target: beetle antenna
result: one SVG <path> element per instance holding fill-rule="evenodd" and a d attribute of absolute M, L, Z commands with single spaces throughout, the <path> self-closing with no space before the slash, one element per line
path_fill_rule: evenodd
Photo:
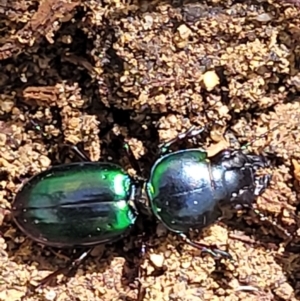
<path fill-rule="evenodd" d="M 266 137 L 267 134 L 273 131 L 279 127 L 281 126 L 281 124 L 277 124 L 279 125 L 275 126 L 264 133 L 252 139 L 252 140 L 245 144 L 240 147 L 240 149 L 244 150 L 246 149 L 256 141 L 265 137 Z"/>
<path fill-rule="evenodd" d="M 42 125 L 40 125 L 36 122 L 34 120 L 30 119 L 30 122 L 36 132 L 38 132 L 45 138 L 49 138 L 49 137 L 43 130 L 41 126 Z"/>
<path fill-rule="evenodd" d="M 219 258 L 221 257 L 229 259 L 231 261 L 233 261 L 231 254 L 225 251 L 221 250 L 214 246 L 207 245 L 202 243 L 195 242 L 188 238 L 185 234 L 181 233 L 179 233 L 179 235 L 183 240 L 184 242 L 197 249 L 203 251 L 201 252 L 207 253 L 214 257 L 215 258 Z"/>
<path fill-rule="evenodd" d="M 287 238 L 290 238 L 292 234 L 286 229 L 280 225 L 275 221 L 270 220 L 267 216 L 264 215 L 261 211 L 257 209 L 253 209 L 253 213 L 257 215 L 258 217 L 262 222 L 266 221 L 283 233 L 285 234 Z"/>
<path fill-rule="evenodd" d="M 136 177 L 135 175 L 136 180 L 140 183 L 143 183 L 145 180 L 143 176 L 141 176 L 142 174 L 142 169 L 139 162 L 135 157 L 131 147 L 130 146 L 128 142 L 125 142 L 123 146 L 124 150 L 125 149 L 127 157 L 131 166 L 137 173 Z"/>

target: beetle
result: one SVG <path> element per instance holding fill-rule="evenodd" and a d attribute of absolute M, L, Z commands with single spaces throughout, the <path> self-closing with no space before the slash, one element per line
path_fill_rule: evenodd
<path fill-rule="evenodd" d="M 245 153 L 242 149 L 226 149 L 209 158 L 205 150 L 198 148 L 181 150 L 164 155 L 155 162 L 151 170 L 149 179 L 146 183 L 146 193 L 150 203 L 152 211 L 156 217 L 167 229 L 178 234 L 190 245 L 216 256 L 220 255 L 231 258 L 230 254 L 216 248 L 200 244 L 190 240 L 187 235 L 190 229 L 202 229 L 214 223 L 224 216 L 227 211 L 234 210 L 238 207 L 251 207 L 256 197 L 262 194 L 269 184 L 272 176 L 268 174 L 260 176 L 256 175 L 257 169 L 270 167 L 270 163 L 265 156 Z M 192 126 L 190 130 L 162 146 L 164 152 L 174 143 L 179 140 L 198 135 L 205 129 L 195 130 Z"/>
<path fill-rule="evenodd" d="M 83 252 L 78 259 L 74 260 L 65 268 L 58 270 L 41 280 L 34 290 L 46 283 L 57 275 L 64 272 L 69 273 L 78 267 L 91 251 L 93 246 L 117 241 L 127 235 L 136 220 L 138 214 L 135 207 L 135 202 L 140 196 L 139 182 L 130 177 L 119 165 L 106 162 L 91 162 L 87 161 L 65 164 L 54 166 L 30 178 L 18 191 L 12 205 L 12 217 L 19 229 L 27 236 L 38 243 L 52 247 L 63 248 L 89 248 L 88 251 Z M 71 147 L 82 157 L 87 158 L 75 147 Z"/>
<path fill-rule="evenodd" d="M 19 228 L 29 237 L 39 243 L 53 247 L 61 248 L 66 247 L 87 247 L 109 242 L 123 236 L 135 222 L 137 214 L 134 208 L 130 205 L 136 197 L 136 184 L 120 166 L 111 163 L 97 162 L 85 162 L 81 163 L 74 163 L 55 166 L 32 177 L 21 189 L 16 196 L 12 210 L 14 219 Z"/>
<path fill-rule="evenodd" d="M 188 131 L 161 146 L 161 156 L 154 162 L 148 179 L 132 178 L 118 165 L 105 162 L 89 162 L 86 156 L 74 146 L 71 148 L 87 161 L 60 165 L 52 167 L 34 176 L 19 189 L 12 204 L 12 215 L 15 222 L 22 232 L 36 242 L 53 247 L 63 248 L 90 247 L 100 244 L 109 243 L 123 238 L 134 224 L 139 213 L 138 204 L 145 195 L 149 201 L 150 210 L 158 221 L 162 222 L 170 231 L 177 233 L 183 238 L 185 242 L 198 249 L 208 252 L 214 256 L 221 256 L 231 258 L 230 254 L 222 250 L 192 241 L 188 237 L 189 229 L 202 229 L 217 221 L 226 210 L 233 210 L 236 205 L 251 205 L 256 197 L 262 193 L 269 183 L 271 175 L 256 176 L 257 168 L 268 167 L 269 163 L 264 156 L 245 153 L 242 149 L 236 150 L 230 149 L 224 150 L 209 159 L 204 149 L 187 149 L 166 154 L 170 147 L 179 140 L 196 136 L 203 132 L 205 128 L 198 129 L 192 128 Z M 69 271 L 77 267 L 87 256 L 92 249 L 89 249 L 67 267 L 51 274 L 42 280 L 37 287 L 41 286 L 53 277 L 65 270 Z"/>

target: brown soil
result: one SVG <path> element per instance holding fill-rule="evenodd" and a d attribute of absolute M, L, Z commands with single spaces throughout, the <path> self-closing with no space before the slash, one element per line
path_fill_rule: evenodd
<path fill-rule="evenodd" d="M 28 282 L 34 284 L 59 267 L 64 267 L 72 255 L 71 251 L 52 250 L 38 245 L 25 237 L 12 222 L 9 212 L 13 198 L 22 181 L 52 165 L 68 160 L 63 143 L 78 145 L 94 160 L 112 160 L 134 173 L 122 149 L 123 141 L 129 142 L 140 165 L 144 177 L 148 175 L 160 142 L 173 138 L 193 125 L 200 126 L 217 120 L 221 128 L 234 131 L 240 143 L 244 143 L 276 126 L 267 136 L 254 142 L 250 148 L 257 153 L 263 151 L 273 154 L 272 183 L 265 193 L 257 200 L 255 207 L 265 214 L 267 220 L 262 220 L 255 214 L 241 212 L 228 222 L 219 223 L 204 231 L 198 240 L 227 248 L 234 258 L 233 262 L 226 260 L 217 261 L 186 245 L 181 246 L 178 238 L 155 226 L 148 240 L 147 257 L 142 262 L 143 272 L 140 279 L 145 291 L 145 300 L 208 300 L 212 301 L 259 300 L 298 300 L 300 293 L 300 244 L 297 214 L 300 195 L 300 9 L 290 4 L 268 1 L 225 1 L 198 2 L 165 1 L 140 1 L 94 0 L 72 2 L 68 0 L 0 0 L 0 208 L 0 300 L 20 300 L 27 290 Z M 132 247 L 140 240 L 132 236 L 115 245 L 97 248 L 72 277 L 59 276 L 57 280 L 22 300 L 137 300 L 137 288 Z M 214 130 L 204 144 L 214 154 L 222 145 L 223 135 Z M 153 263 L 167 268 L 153 268 Z"/>

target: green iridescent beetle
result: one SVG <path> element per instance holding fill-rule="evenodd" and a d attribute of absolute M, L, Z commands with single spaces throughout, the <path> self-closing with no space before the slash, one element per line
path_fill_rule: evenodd
<path fill-rule="evenodd" d="M 119 166 L 111 163 L 90 162 L 67 164 L 56 166 L 34 176 L 23 186 L 16 196 L 12 210 L 14 219 L 19 228 L 30 238 L 42 244 L 58 248 L 69 247 L 87 247 L 109 242 L 122 238 L 136 221 L 136 213 L 130 201 L 135 199 L 136 191 L 134 182 L 126 172 Z"/>
<path fill-rule="evenodd" d="M 256 169 L 268 167 L 269 163 L 264 156 L 246 154 L 241 150 L 225 149 L 208 160 L 206 151 L 199 149 L 189 149 L 162 155 L 153 165 L 148 179 L 131 178 L 119 165 L 105 162 L 86 162 L 66 164 L 53 167 L 32 177 L 29 181 L 22 186 L 15 198 L 12 208 L 12 213 L 14 220 L 20 229 L 30 238 L 42 244 L 54 247 L 63 248 L 90 247 L 101 244 L 109 243 L 123 238 L 135 223 L 139 210 L 136 208 L 144 197 L 148 198 L 150 210 L 154 216 L 170 230 L 178 234 L 185 242 L 214 256 L 220 256 L 231 258 L 230 254 L 217 248 L 194 242 L 188 238 L 187 233 L 189 229 L 201 229 L 217 221 L 222 215 L 222 211 L 230 209 L 235 210 L 236 205 L 251 205 L 256 197 L 262 193 L 269 184 L 271 176 L 267 175 L 262 176 L 256 175 Z M 204 129 L 196 130 L 192 129 L 187 132 L 164 144 L 161 149 L 165 153 L 176 140 L 197 135 Z M 65 269 L 71 270 L 79 265 L 92 249 L 91 248 Z M 41 281 L 38 286 L 42 285 L 61 271 L 56 271 Z M 74 149 L 78 154 L 78 149 Z"/>
<path fill-rule="evenodd" d="M 131 227 L 135 222 L 137 217 L 135 206 L 136 199 L 140 197 L 140 189 L 138 189 L 138 182 L 133 179 L 118 165 L 105 162 L 81 162 L 54 166 L 34 176 L 25 183 L 18 192 L 12 205 L 12 216 L 17 225 L 28 237 L 41 244 L 59 248 L 87 248 L 78 259 L 72 261 L 64 268 L 58 270 L 41 280 L 37 286 L 33 287 L 34 290 L 43 285 L 61 273 L 69 273 L 78 267 L 91 251 L 93 246 L 112 242 L 122 239 L 129 231 Z"/>

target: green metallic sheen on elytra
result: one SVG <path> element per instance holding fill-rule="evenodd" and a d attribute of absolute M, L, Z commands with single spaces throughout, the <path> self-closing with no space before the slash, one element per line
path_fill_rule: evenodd
<path fill-rule="evenodd" d="M 117 165 L 109 163 L 93 162 L 84 162 L 55 166 L 31 178 L 21 189 L 17 195 L 12 209 L 14 218 L 21 230 L 34 240 L 44 244 L 58 247 L 81 246 L 89 246 L 112 241 L 121 238 L 134 223 L 136 218 L 135 213 L 128 202 L 133 194 L 134 188 L 130 177 Z"/>
<path fill-rule="evenodd" d="M 211 180 L 208 168 L 207 152 L 196 149 L 189 149 L 175 152 L 168 154 L 157 160 L 152 168 L 150 177 L 146 186 L 146 192 L 151 205 L 151 208 L 156 217 L 170 230 L 176 232 L 183 232 L 185 229 L 185 224 L 183 220 L 187 220 L 192 224 L 197 222 L 192 217 L 202 210 L 206 211 L 210 206 L 210 202 L 202 203 L 194 194 L 206 189 L 206 183 Z M 182 223 L 177 221 L 182 219 Z M 190 199 L 190 202 L 185 199 Z"/>
<path fill-rule="evenodd" d="M 160 186 L 162 178 L 167 170 L 171 169 L 170 175 L 172 174 L 176 183 L 176 178 L 178 174 L 179 170 L 172 170 L 172 166 L 177 167 L 174 163 L 174 161 L 180 162 L 179 159 L 183 160 L 188 157 L 189 159 L 194 157 L 194 160 L 199 163 L 204 162 L 207 158 L 207 153 L 203 151 L 199 151 L 199 149 L 193 151 L 192 149 L 187 151 L 186 150 L 180 151 L 166 155 L 157 160 L 152 168 L 150 180 L 147 184 L 147 194 L 150 200 L 152 200 L 156 197 L 159 192 L 155 189 Z M 155 211 L 157 211 L 156 207 L 151 208 Z"/>

